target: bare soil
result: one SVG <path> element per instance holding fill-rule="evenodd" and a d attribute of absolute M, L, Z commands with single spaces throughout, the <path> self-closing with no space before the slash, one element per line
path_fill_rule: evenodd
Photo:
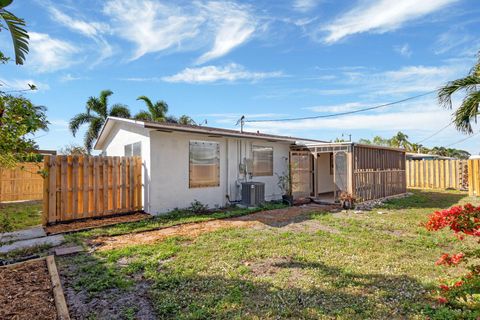
<path fill-rule="evenodd" d="M 97 293 L 93 296 L 89 295 L 85 290 L 81 290 L 75 289 L 75 277 L 81 272 L 75 264 L 66 263 L 59 259 L 59 263 L 60 275 L 65 296 L 69 310 L 71 319 L 76 319 L 81 320 L 86 319 L 109 320 L 126 319 L 125 313 L 130 309 L 134 310 L 134 319 L 139 320 L 156 320 L 155 313 L 149 299 L 149 285 L 139 273 L 132 276 L 134 280 L 134 286 L 126 290 L 115 288 L 102 291 Z"/>
<path fill-rule="evenodd" d="M 32 319 L 47 320 L 56 319 L 57 315 L 52 288 L 51 278 L 45 260 L 36 260 L 0 268 L 0 319 Z"/>
<path fill-rule="evenodd" d="M 54 225 L 46 227 L 45 230 L 47 234 L 55 234 L 68 232 L 79 231 L 87 229 L 102 227 L 116 224 L 128 222 L 132 222 L 144 220 L 152 217 L 151 215 L 144 213 L 134 213 L 132 214 L 122 215 L 97 219 L 89 219 L 80 221 L 76 221 L 68 223 L 61 223 Z"/>
<path fill-rule="evenodd" d="M 168 237 L 179 236 L 196 237 L 202 234 L 225 228 L 269 228 L 267 227 L 282 228 L 291 224 L 300 223 L 309 219 L 307 214 L 312 212 L 329 210 L 332 207 L 313 204 L 309 205 L 285 208 L 259 212 L 241 217 L 222 219 L 196 223 L 184 224 L 145 232 L 115 236 L 101 237 L 91 240 L 90 245 L 94 246 L 98 250 L 109 250 L 132 245 L 156 243 L 163 240 Z M 317 230 L 321 230 L 321 226 L 316 226 Z M 336 230 L 328 230 L 332 233 Z"/>

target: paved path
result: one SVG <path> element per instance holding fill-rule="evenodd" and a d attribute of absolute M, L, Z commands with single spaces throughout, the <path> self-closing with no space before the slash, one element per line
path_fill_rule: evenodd
<path fill-rule="evenodd" d="M 27 229 L 11 232 L 4 233 L 0 233 L 0 243 L 4 243 L 9 242 L 23 240 L 32 239 L 46 236 L 46 234 L 43 228 L 44 227 L 39 226 Z"/>
<path fill-rule="evenodd" d="M 63 243 L 65 240 L 63 235 L 55 235 L 51 236 L 46 236 L 38 238 L 23 240 L 17 241 L 7 245 L 0 246 L 0 253 L 7 253 L 11 251 L 30 248 L 43 245 L 57 246 Z"/>

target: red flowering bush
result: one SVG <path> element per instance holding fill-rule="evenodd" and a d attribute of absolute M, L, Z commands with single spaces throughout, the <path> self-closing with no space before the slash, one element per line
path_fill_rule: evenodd
<path fill-rule="evenodd" d="M 449 267 L 454 267 L 463 264 L 468 272 L 463 276 L 448 283 L 440 284 L 439 289 L 438 303 L 449 304 L 455 304 L 461 302 L 471 305 L 480 305 L 480 249 L 473 250 L 452 254 L 444 253 L 434 264 Z M 449 209 L 435 212 L 429 216 L 429 219 L 425 225 L 428 230 L 435 231 L 446 228 L 452 230 L 458 239 L 463 240 L 466 236 L 470 237 L 479 238 L 478 243 L 480 243 L 480 206 L 476 207 L 471 204 L 467 204 L 463 206 L 456 206 Z"/>

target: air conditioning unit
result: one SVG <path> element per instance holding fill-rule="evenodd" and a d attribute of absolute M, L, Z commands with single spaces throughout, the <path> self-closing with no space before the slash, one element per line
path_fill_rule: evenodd
<path fill-rule="evenodd" d="M 242 204 L 250 207 L 253 206 L 257 206 L 265 202 L 265 184 L 261 182 L 254 182 L 242 182 Z"/>

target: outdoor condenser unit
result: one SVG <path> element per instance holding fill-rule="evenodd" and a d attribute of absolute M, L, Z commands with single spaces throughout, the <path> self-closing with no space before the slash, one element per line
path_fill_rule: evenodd
<path fill-rule="evenodd" d="M 265 202 L 265 184 L 261 182 L 254 182 L 242 182 L 242 204 L 249 206 L 257 206 Z"/>

